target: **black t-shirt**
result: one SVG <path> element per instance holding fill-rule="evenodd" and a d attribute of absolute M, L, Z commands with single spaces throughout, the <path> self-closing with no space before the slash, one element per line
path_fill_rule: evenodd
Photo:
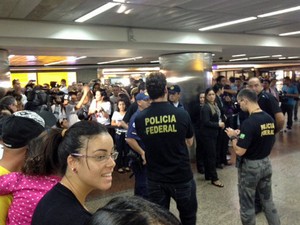
<path fill-rule="evenodd" d="M 279 112 L 281 112 L 281 110 L 279 106 L 279 103 L 275 97 L 271 94 L 264 91 L 262 91 L 258 96 L 258 104 L 262 110 L 269 114 L 275 121 L 275 114 Z"/>
<path fill-rule="evenodd" d="M 80 203 L 72 192 L 64 186 L 62 184 L 58 183 L 41 199 L 37 206 L 33 215 L 32 221 L 31 225 L 83 225 L 87 224 L 90 219 L 92 214 L 87 211 Z"/>
<path fill-rule="evenodd" d="M 267 112 L 261 111 L 263 112 L 259 112 L 251 114 L 243 123 L 240 130 L 240 133 L 237 145 L 238 146 L 247 150 L 243 157 L 244 158 L 252 160 L 262 159 L 266 157 L 270 154 L 272 148 L 275 142 L 275 126 L 274 121 L 271 116 L 266 113 Z"/>
<path fill-rule="evenodd" d="M 123 120 L 125 123 L 129 123 L 131 116 L 137 111 L 138 107 L 137 102 L 133 102 L 129 107 L 126 112 L 123 118 Z"/>
<path fill-rule="evenodd" d="M 185 138 L 193 138 L 193 129 L 189 114 L 185 110 L 179 109 L 166 102 L 153 102 L 150 107 L 144 110 L 136 117 L 135 124 L 138 135 L 142 140 L 146 147 L 147 173 L 149 180 L 166 183 L 177 183 L 186 182 L 192 179 L 193 176 L 190 163 L 189 152 L 186 145 Z"/>

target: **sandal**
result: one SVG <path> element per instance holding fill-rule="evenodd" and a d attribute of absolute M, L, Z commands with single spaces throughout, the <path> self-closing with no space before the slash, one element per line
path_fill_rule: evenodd
<path fill-rule="evenodd" d="M 221 188 L 225 187 L 223 186 L 225 185 L 218 180 L 214 181 L 211 181 L 211 184 L 217 187 Z"/>

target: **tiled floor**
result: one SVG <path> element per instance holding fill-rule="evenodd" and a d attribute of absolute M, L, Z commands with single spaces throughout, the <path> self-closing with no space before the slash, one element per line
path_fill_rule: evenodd
<path fill-rule="evenodd" d="M 279 213 L 282 225 L 300 225 L 300 195 L 298 191 L 300 190 L 300 175 L 299 171 L 300 163 L 300 122 L 295 122 L 293 128 L 293 132 L 286 132 L 277 134 L 277 140 L 272 152 L 271 156 L 273 168 L 273 197 Z M 218 188 L 211 185 L 210 182 L 204 180 L 203 175 L 195 173 L 194 175 L 197 183 L 197 194 L 199 206 L 198 211 L 197 224 L 206 225 L 240 225 L 238 196 L 237 189 L 237 172 L 235 166 L 228 166 L 218 171 L 219 177 L 225 184 L 225 188 Z M 114 181 L 112 189 L 105 193 L 96 192 L 91 195 L 88 202 L 88 206 L 92 211 L 98 208 L 115 195 L 133 195 L 132 189 L 134 178 L 130 179 L 128 174 L 116 174 L 114 176 Z M 263 212 L 257 216 L 257 225 L 267 225 Z M 172 212 L 177 216 L 177 211 L 174 202 L 171 207 Z"/>

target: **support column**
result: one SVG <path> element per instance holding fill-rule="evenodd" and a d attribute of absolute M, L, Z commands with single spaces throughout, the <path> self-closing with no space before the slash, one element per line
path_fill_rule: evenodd
<path fill-rule="evenodd" d="M 8 57 L 9 55 L 8 51 L 4 49 L 0 49 L 0 87 L 9 87 L 11 86 L 10 79 L 9 65 L 9 61 Z"/>
<path fill-rule="evenodd" d="M 180 101 L 184 106 L 187 111 L 189 112 L 190 104 L 196 100 L 200 91 L 205 91 L 206 88 L 212 85 L 212 57 L 211 53 L 191 52 L 193 53 L 183 53 L 171 54 L 163 55 L 159 57 L 160 66 L 163 71 L 167 77 L 168 82 L 168 86 L 175 84 L 179 85 L 181 89 L 181 97 Z"/>

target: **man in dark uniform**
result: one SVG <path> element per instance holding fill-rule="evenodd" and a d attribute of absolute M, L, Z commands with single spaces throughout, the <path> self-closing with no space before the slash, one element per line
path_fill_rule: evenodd
<path fill-rule="evenodd" d="M 152 101 L 150 107 L 142 111 L 136 118 L 135 122 L 138 135 L 145 144 L 145 151 L 146 160 L 149 197 L 150 200 L 168 209 L 170 206 L 170 199 L 173 198 L 177 205 L 179 212 L 179 216 L 183 225 L 196 225 L 196 220 L 197 204 L 196 187 L 191 168 L 188 147 L 192 145 L 193 141 L 193 128 L 189 114 L 184 110 L 176 108 L 169 103 L 167 98 L 168 94 L 166 78 L 163 73 L 157 72 L 149 75 L 146 79 L 146 88 Z"/>
<path fill-rule="evenodd" d="M 278 132 L 283 128 L 284 124 L 284 116 L 279 106 L 279 103 L 275 97 L 271 94 L 264 91 L 263 88 L 261 81 L 256 77 L 254 77 L 248 80 L 248 87 L 254 91 L 256 92 L 258 99 L 258 104 L 262 110 L 269 114 L 273 119 L 274 119 L 276 128 L 275 132 L 277 133 Z"/>
<path fill-rule="evenodd" d="M 138 105 L 138 110 L 134 113 L 130 119 L 128 127 L 126 141 L 130 147 L 132 152 L 128 155 L 130 159 L 130 164 L 134 174 L 135 178 L 135 183 L 134 194 L 140 196 L 144 198 L 148 198 L 146 170 L 145 163 L 146 165 L 145 152 L 145 147 L 139 136 L 137 134 L 135 126 L 135 118 L 139 113 L 150 105 L 149 96 L 144 93 L 139 93 L 136 97 L 136 101 Z"/>
<path fill-rule="evenodd" d="M 242 123 L 240 131 L 229 128 L 225 129 L 227 134 L 232 141 L 233 148 L 237 155 L 241 157 L 241 161 L 238 166 L 238 187 L 240 203 L 240 214 L 243 225 L 255 225 L 255 193 L 257 189 L 264 208 L 264 212 L 269 225 L 280 225 L 279 217 L 272 198 L 272 185 L 271 181 L 272 173 L 272 169 L 270 161 L 268 157 L 275 142 L 275 124 L 273 118 L 260 108 L 257 102 L 257 94 L 252 90 L 248 89 L 244 89 L 239 92 L 237 99 L 242 110 L 248 112 L 250 116 Z"/>
<path fill-rule="evenodd" d="M 169 89 L 168 87 L 169 99 L 170 103 L 176 107 L 179 108 L 184 109 L 184 107 L 180 102 L 181 88 L 177 85 L 172 85 L 172 87 L 171 85 Z"/>
<path fill-rule="evenodd" d="M 279 132 L 283 128 L 285 119 L 283 114 L 279 106 L 279 102 L 277 100 L 273 95 L 265 91 L 264 92 L 263 86 L 261 82 L 257 77 L 254 77 L 248 80 L 248 87 L 254 91 L 256 92 L 258 99 L 258 104 L 261 109 L 267 113 L 274 119 L 275 123 L 275 133 Z M 260 201 L 260 197 L 256 191 L 255 205 L 255 209 L 256 213 L 258 213 L 262 211 L 262 205 Z"/>

